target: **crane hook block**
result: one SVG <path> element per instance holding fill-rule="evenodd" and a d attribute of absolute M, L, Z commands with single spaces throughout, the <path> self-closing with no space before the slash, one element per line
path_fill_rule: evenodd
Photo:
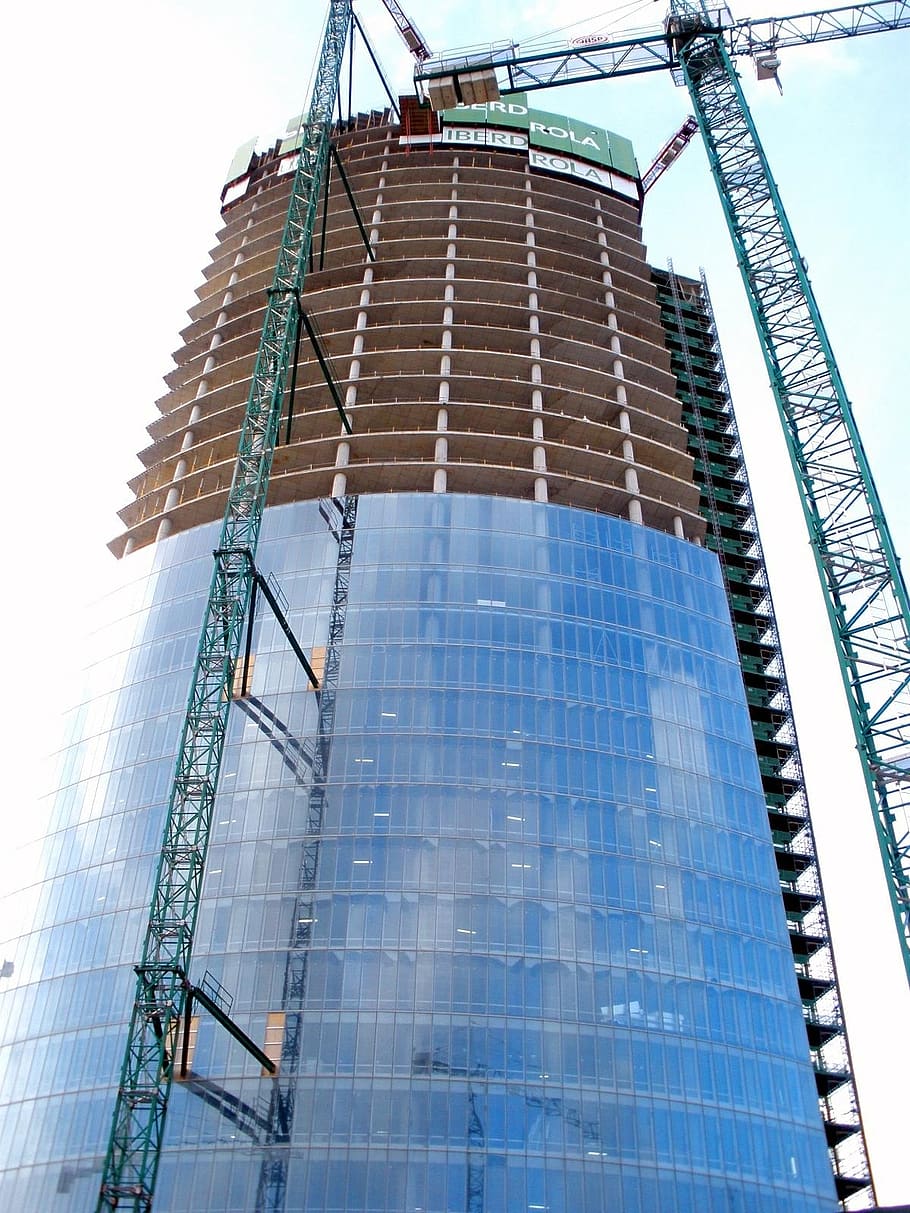
<path fill-rule="evenodd" d="M 765 54 L 756 56 L 754 61 L 756 69 L 757 79 L 760 81 L 771 79 L 776 79 L 778 70 L 781 62 L 779 57 L 775 52 Z"/>

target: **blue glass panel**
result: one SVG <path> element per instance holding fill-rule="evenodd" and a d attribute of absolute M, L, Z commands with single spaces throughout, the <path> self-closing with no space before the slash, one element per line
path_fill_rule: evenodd
<path fill-rule="evenodd" d="M 689 544 L 604 516 L 504 499 L 390 495 L 360 500 L 324 797 L 315 821 L 312 770 L 321 706 L 270 618 L 257 622 L 251 696 L 232 712 L 193 960 L 230 990 L 238 1025 L 281 1048 L 280 1077 L 271 1079 L 208 1018 L 200 1016 L 189 1080 L 174 1082 L 157 1211 L 231 1213 L 262 1208 L 360 1213 L 548 1210 L 552 1213 L 832 1212 L 834 1197 L 733 637 L 714 556 Z M 148 589 L 124 591 L 110 604 L 118 659 L 100 665 L 63 750 L 52 828 L 35 861 L 40 874 L 10 902 L 18 927 L 0 1046 L 0 1200 L 5 1208 L 89 1207 L 104 1147 L 180 719 L 215 537 L 211 527 L 162 543 Z M 258 563 L 280 580 L 304 648 L 326 645 L 337 549 L 314 503 L 269 509 Z"/>

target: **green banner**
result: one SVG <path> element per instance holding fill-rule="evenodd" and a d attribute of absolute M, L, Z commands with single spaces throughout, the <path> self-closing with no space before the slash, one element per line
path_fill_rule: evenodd
<path fill-rule="evenodd" d="M 441 116 L 446 126 L 482 126 L 517 129 L 527 132 L 530 146 L 604 166 L 637 180 L 640 175 L 631 142 L 623 136 L 563 115 L 532 109 L 527 105 L 527 94 L 516 93 L 503 97 L 500 101 L 461 106 L 444 111 Z"/>

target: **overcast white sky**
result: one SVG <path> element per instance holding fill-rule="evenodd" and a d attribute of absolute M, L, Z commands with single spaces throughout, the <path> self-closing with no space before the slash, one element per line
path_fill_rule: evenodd
<path fill-rule="evenodd" d="M 7 534 L 2 615 L 6 700 L 4 775 L 8 838 L 40 828 L 47 754 L 59 744 L 59 713 L 77 696 L 84 618 L 81 610 L 119 571 L 106 550 L 150 420 L 219 222 L 218 194 L 234 148 L 252 135 L 273 136 L 303 106 L 326 7 L 320 0 L 163 0 L 141 7 L 94 0 L 75 6 L 52 2 L 6 16 L 7 60 L 2 81 L 4 278 L 0 331 L 4 340 Z M 910 1085 L 910 998 L 902 973 L 862 787 L 851 760 L 853 746 L 794 491 L 736 267 L 702 150 L 696 142 L 647 198 L 644 235 L 656 265 L 671 255 L 680 273 L 708 272 L 760 517 L 794 694 L 880 1203 L 910 1202 L 904 1105 Z M 741 66 L 747 92 L 835 347 L 899 550 L 910 552 L 910 512 L 907 507 L 906 302 L 910 255 L 906 208 L 909 179 L 907 67 L 910 34 L 903 31 L 784 53 L 782 98 L 772 84 L 755 85 L 749 64 Z M 643 168 L 689 111 L 687 94 L 660 75 L 537 95 L 540 107 L 571 112 L 631 137 Z M 491 5 L 459 0 L 407 0 L 406 7 L 434 50 L 503 38 L 521 40 L 604 10 L 599 0 Z M 398 90 L 407 90 L 412 65 L 378 0 L 361 0 L 357 7 Z M 361 54 L 354 102 L 365 108 L 384 99 Z M 624 6 L 636 26 L 660 24 L 663 7 L 651 3 Z M 749 5 L 733 4 L 737 17 L 799 11 L 799 4 Z M 568 33 L 618 28 L 616 18 L 594 17 Z"/>

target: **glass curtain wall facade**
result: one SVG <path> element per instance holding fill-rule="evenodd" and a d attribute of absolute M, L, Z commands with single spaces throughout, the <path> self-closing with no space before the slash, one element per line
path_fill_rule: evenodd
<path fill-rule="evenodd" d="M 257 566 L 279 582 L 292 628 L 324 683 L 318 696 L 270 613 L 259 611 L 247 667 L 236 680 L 191 975 L 280 1066 L 272 1079 L 203 1011 L 173 1045 L 188 1070 L 173 1086 L 155 1213 L 228 1213 L 602 1213 L 833 1213 L 836 1198 L 736 644 L 717 556 L 704 548 L 699 486 L 651 273 L 640 241 L 638 184 L 614 164 L 543 170 L 521 152 L 485 149 L 486 128 L 454 116 L 462 148 L 412 113 L 401 129 L 374 113 L 337 136 L 377 260 L 370 264 L 337 180 L 305 299 L 355 428 L 344 438 L 311 350 L 301 359 L 296 410 L 278 453 Z M 187 328 L 116 549 L 131 580 L 109 605 L 112 623 L 64 749 L 52 823 L 11 906 L 14 928 L 3 996 L 0 1198 L 5 1208 L 65 1212 L 94 1208 L 200 619 L 295 151 L 292 138 L 242 162 L 224 197 L 225 225 Z"/>
<path fill-rule="evenodd" d="M 249 697 L 234 711 L 198 936 L 197 964 L 234 995 L 233 1018 L 257 1041 L 282 1034 L 280 1077 L 269 1080 L 210 1017 L 197 1020 L 189 1081 L 175 1084 L 157 1204 L 161 1210 L 554 1210 L 833 1210 L 835 1202 L 733 637 L 715 558 L 700 548 L 627 522 L 565 508 L 481 497 L 404 495 L 360 499 L 326 794 L 317 838 L 307 832 L 311 803 L 307 741 L 317 735 L 318 703 L 276 625 L 261 621 Z M 5 1090 L 26 1097 L 7 1106 L 4 1139 L 25 1168 L 7 1176 L 7 1208 L 85 1208 L 96 1187 L 136 953 L 198 614 L 214 528 L 203 528 L 159 545 L 154 600 L 140 612 L 112 715 L 72 753 L 94 752 L 95 780 L 77 786 L 82 822 L 52 837 L 60 876 L 40 891 L 39 921 L 64 894 L 69 925 L 34 933 L 22 953 L 17 1022 L 46 1032 L 10 1058 Z M 262 563 L 279 578 L 304 645 L 325 644 L 338 546 L 314 503 L 269 511 Z M 275 1087 L 293 1091 L 289 1122 L 275 1122 Z M 102 787 L 113 810 L 94 818 L 88 794 Z M 86 858 L 116 850 L 116 864 L 86 867 Z M 118 900 L 118 914 L 98 914 L 99 898 Z M 105 698 L 87 710 L 101 724 Z"/>

